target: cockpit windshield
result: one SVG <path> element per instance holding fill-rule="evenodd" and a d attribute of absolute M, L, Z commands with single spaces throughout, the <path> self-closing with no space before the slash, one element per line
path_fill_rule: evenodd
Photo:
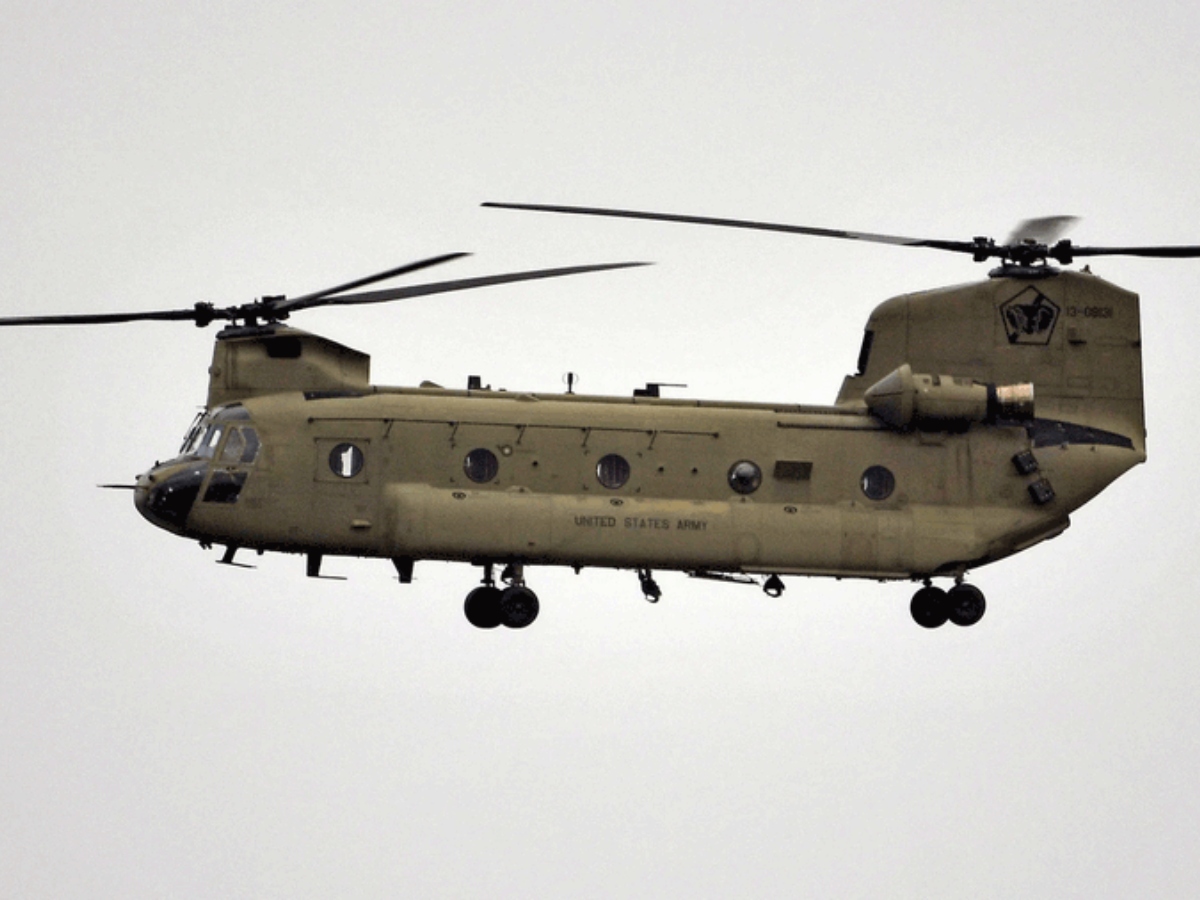
<path fill-rule="evenodd" d="M 208 460 L 215 456 L 224 436 L 229 434 L 221 453 L 221 461 L 227 463 L 252 463 L 258 454 L 259 442 L 255 429 L 248 424 L 249 412 L 240 404 L 229 406 L 199 413 L 187 431 L 180 452 L 180 456 L 193 456 Z M 236 427 L 233 422 L 248 422 Z"/>
<path fill-rule="evenodd" d="M 206 411 L 202 410 L 196 414 L 186 433 L 180 448 L 179 455 L 184 456 L 194 454 L 198 442 L 205 429 L 208 420 Z"/>
<path fill-rule="evenodd" d="M 196 450 L 196 454 L 202 458 L 210 458 L 214 455 L 216 448 L 219 443 L 224 430 L 222 425 L 216 423 L 212 423 L 207 426 L 200 442 Z"/>

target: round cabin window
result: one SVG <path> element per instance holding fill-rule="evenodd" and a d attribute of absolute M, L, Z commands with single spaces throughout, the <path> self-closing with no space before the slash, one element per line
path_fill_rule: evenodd
<path fill-rule="evenodd" d="M 730 469 L 728 475 L 728 482 L 731 488 L 736 492 L 743 495 L 750 494 L 757 490 L 762 482 L 762 472 L 759 466 L 751 461 L 743 460 L 734 464 Z"/>
<path fill-rule="evenodd" d="M 885 467 L 876 465 L 865 470 L 861 478 L 861 489 L 868 498 L 875 501 L 881 501 L 886 499 L 893 493 L 895 486 L 895 478 L 892 472 Z"/>
<path fill-rule="evenodd" d="M 596 477 L 602 485 L 609 489 L 618 489 L 626 484 L 631 474 L 630 465 L 626 459 L 617 454 L 608 454 L 599 460 L 596 469 Z"/>
<path fill-rule="evenodd" d="M 491 450 L 484 448 L 477 448 L 468 453 L 464 461 L 464 470 L 469 479 L 477 483 L 485 483 L 493 481 L 498 474 L 499 466 L 497 457 Z"/>

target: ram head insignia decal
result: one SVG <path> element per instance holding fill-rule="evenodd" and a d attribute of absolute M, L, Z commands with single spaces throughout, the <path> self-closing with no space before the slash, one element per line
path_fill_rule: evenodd
<path fill-rule="evenodd" d="M 1029 286 L 999 307 L 1010 344 L 1021 344 L 1045 345 L 1049 343 L 1060 314 L 1060 307 L 1034 287 Z"/>

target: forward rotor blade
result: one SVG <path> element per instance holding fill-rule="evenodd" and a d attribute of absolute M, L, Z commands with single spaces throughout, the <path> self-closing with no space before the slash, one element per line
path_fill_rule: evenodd
<path fill-rule="evenodd" d="M 1085 247 L 1069 245 L 1069 253 L 1075 257 L 1118 255 L 1159 258 L 1195 258 L 1200 257 L 1200 246 L 1188 245 L 1129 247 Z"/>
<path fill-rule="evenodd" d="M 189 309 L 137 312 L 96 314 L 80 314 L 37 316 L 13 317 L 0 318 L 0 326 L 61 325 L 90 324 L 115 324 L 139 321 L 192 321 L 198 324 L 206 324 L 216 318 L 227 318 L 223 310 L 217 310 L 205 304 L 197 304 L 197 306 Z"/>
<path fill-rule="evenodd" d="M 346 305 L 378 303 L 411 298 L 439 293 L 464 290 L 516 282 L 549 278 L 608 270 L 651 265 L 647 262 L 622 262 L 536 270 L 401 287 L 325 298 L 321 301 L 321 305 Z"/>
<path fill-rule="evenodd" d="M 190 321 L 202 327 L 215 320 L 248 321 L 280 319 L 297 310 L 328 305 L 347 305 L 377 303 L 509 283 L 647 265 L 647 262 L 627 262 L 546 269 L 478 277 L 350 294 L 339 293 L 357 285 L 362 285 L 442 263 L 469 254 L 455 253 L 423 260 L 310 295 L 289 300 L 266 298 L 262 301 L 229 308 L 215 308 L 211 304 L 199 303 L 189 309 L 157 311 L 12 317 L 0 318 L 0 326 L 115 324 L 142 321 Z"/>
<path fill-rule="evenodd" d="M 336 294 L 437 265 L 470 255 L 464 252 L 456 252 L 441 255 L 410 263 L 373 275 L 360 278 L 350 282 L 294 298 L 289 298 L 273 305 L 273 309 L 280 311 L 290 311 L 319 305 L 318 301 Z"/>
<path fill-rule="evenodd" d="M 858 232 L 734 219 L 600 208 L 550 205 L 485 202 L 484 207 L 663 221 L 769 231 L 906 246 L 925 247 L 963 253 L 976 254 L 981 250 L 977 242 L 950 241 Z"/>

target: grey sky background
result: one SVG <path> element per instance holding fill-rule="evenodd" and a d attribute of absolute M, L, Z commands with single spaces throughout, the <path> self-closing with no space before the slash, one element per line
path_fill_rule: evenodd
<path fill-rule="evenodd" d="M 792 579 L 783 598 L 664 573 L 662 603 L 644 604 L 632 572 L 533 570 L 543 614 L 528 632 L 478 633 L 460 608 L 478 570 L 428 563 L 402 588 L 385 562 L 333 560 L 325 568 L 348 581 L 309 581 L 300 557 L 264 556 L 253 571 L 214 566 L 216 555 L 148 526 L 123 492 L 100 491 L 171 455 L 204 395 L 213 331 L 168 324 L 0 332 L 4 401 L 0 610 L 0 895 L 18 897 L 636 896 L 1189 897 L 1200 893 L 1200 723 L 1195 383 L 1200 261 L 1095 260 L 1095 272 L 1142 295 L 1149 460 L 1079 512 L 1064 536 L 972 575 L 990 601 L 979 627 L 923 632 L 908 619 L 911 585 Z M 1193 3 L 1044 3 L 592 3 L 145 4 L 119 1 L 96 8 L 8 3 L 0 60 L 0 315 L 163 308 L 309 291 L 430 254 L 474 251 L 433 278 L 626 259 L 654 259 L 656 267 L 305 316 L 298 324 L 372 354 L 376 382 L 464 384 L 469 373 L 497 386 L 554 392 L 572 370 L 586 392 L 623 394 L 648 380 L 685 382 L 692 397 L 831 403 L 873 305 L 897 293 L 984 277 L 985 267 L 936 252 L 673 225 L 566 218 L 479 209 L 484 199 L 606 205 L 948 238 L 999 237 L 1028 215 L 1080 214 L 1077 243 L 1200 243 L 1199 15 Z"/>

